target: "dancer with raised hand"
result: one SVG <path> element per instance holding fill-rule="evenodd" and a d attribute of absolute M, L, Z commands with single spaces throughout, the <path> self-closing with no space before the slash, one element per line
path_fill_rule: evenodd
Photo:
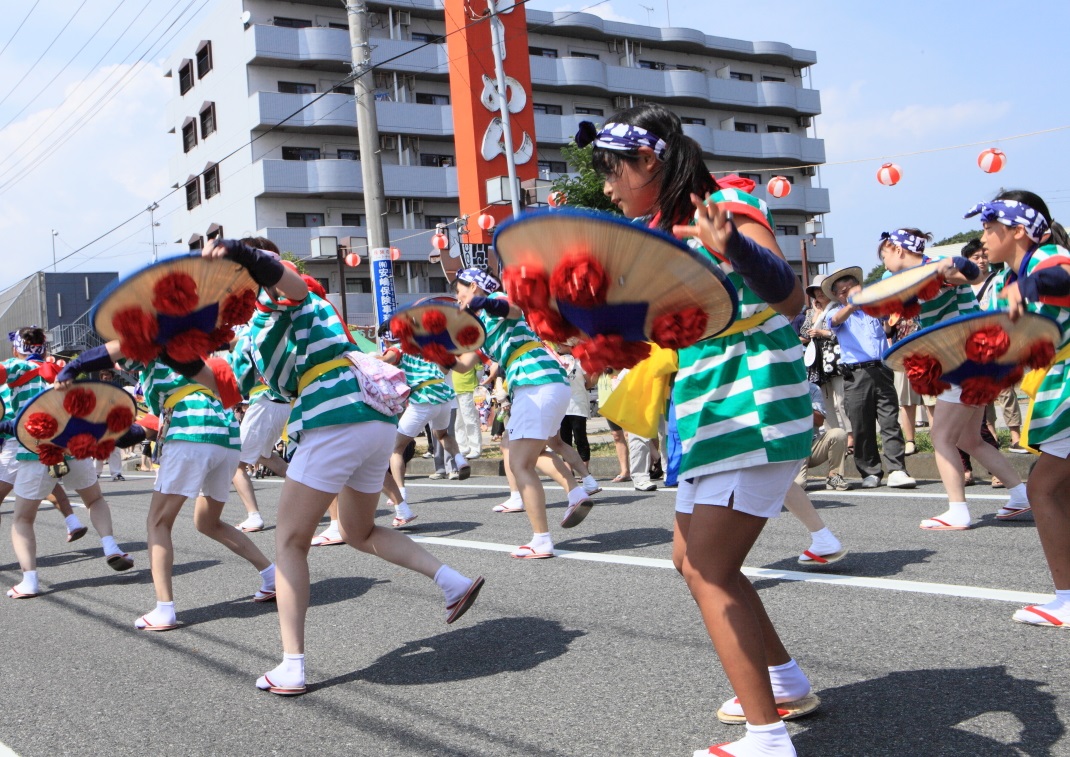
<path fill-rule="evenodd" d="M 56 482 L 49 474 L 49 469 L 39 461 L 37 456 L 24 448 L 15 453 L 17 467 L 13 487 L 16 499 L 12 529 L 12 543 L 23 573 L 23 580 L 7 592 L 8 597 L 18 599 L 37 597 L 40 592 L 36 561 L 36 539 L 34 525 L 39 505 L 55 488 Z M 43 330 L 36 327 L 26 327 L 10 333 L 13 357 L 2 363 L 6 382 L 11 390 L 11 410 L 14 415 L 35 396 L 49 387 L 50 379 L 55 377 L 54 364 L 45 362 L 46 338 Z M 67 484 L 76 490 L 89 511 L 91 523 L 100 537 L 107 565 L 117 571 L 127 571 L 134 565 L 133 559 L 119 548 L 114 537 L 110 508 L 100 489 L 93 459 L 73 460 L 68 462 Z M 15 439 L 8 443 L 19 444 Z"/>
<path fill-rule="evenodd" d="M 279 619 L 284 654 L 282 663 L 257 680 L 258 688 L 282 695 L 303 694 L 306 690 L 305 659 L 305 623 L 311 593 L 307 556 L 317 523 L 337 494 L 341 536 L 353 547 L 432 578 L 444 593 L 446 623 L 453 623 L 471 607 L 484 583 L 483 578 L 470 579 L 445 565 L 405 535 L 374 524 L 375 512 L 396 433 L 396 418 L 376 411 L 363 401 L 364 396 L 348 352 L 359 352 L 330 303 L 309 292 L 306 282 L 296 273 L 280 265 L 277 249 L 267 239 L 248 239 L 211 242 L 203 253 L 206 257 L 226 257 L 244 266 L 262 288 L 251 324 L 256 368 L 269 387 L 283 397 L 294 399 L 287 432 L 298 444 L 283 485 L 276 529 L 276 541 Z"/>
<path fill-rule="evenodd" d="M 1055 586 L 1055 600 L 1047 604 L 1029 606 L 1015 612 L 1012 619 L 1026 624 L 1070 629 L 1070 500 L 1065 496 L 1070 484 L 1070 329 L 1070 238 L 1063 227 L 1054 221 L 1045 202 L 1035 193 L 1019 190 L 1002 191 L 992 202 L 978 203 L 965 217 L 980 216 L 983 228 L 982 240 L 992 262 L 1006 264 L 993 283 L 992 309 L 1007 310 L 1013 320 L 1029 312 L 1051 317 L 1059 325 L 1061 334 L 1057 350 L 1049 367 L 1026 375 L 1022 385 L 1031 398 L 1022 432 L 1022 444 L 1040 452 L 1028 482 L 1028 497 L 1040 540 Z"/>
<path fill-rule="evenodd" d="M 62 386 L 82 372 L 92 372 L 117 361 L 127 370 L 139 373 L 149 411 L 161 418 L 161 429 L 156 441 L 159 463 L 147 520 L 147 537 L 157 607 L 135 620 L 137 630 L 166 631 L 178 627 L 172 580 L 175 552 L 172 536 L 173 526 L 186 500 L 195 497 L 194 524 L 198 530 L 246 560 L 260 573 L 260 587 L 253 596 L 255 602 L 269 602 L 275 599 L 275 566 L 243 532 L 221 520 L 239 453 L 239 435 L 233 414 L 225 410 L 213 372 L 201 360 L 179 366 L 165 356 L 145 365 L 123 357 L 117 340 L 88 350 L 67 364 L 56 381 Z"/>
<path fill-rule="evenodd" d="M 512 398 L 510 415 L 501 444 L 505 465 L 511 472 L 533 530 L 533 538 L 510 554 L 516 559 L 552 559 L 554 551 L 547 520 L 545 491 L 536 470 L 537 462 L 549 439 L 557 435 L 571 395 L 565 371 L 559 362 L 528 326 L 521 311 L 500 292 L 500 282 L 487 272 L 475 267 L 458 271 L 454 284 L 460 304 L 477 315 L 486 330 L 485 353 L 501 366 Z M 569 491 L 567 508 L 560 525 L 564 528 L 576 527 L 587 515 L 593 504 L 583 487 L 577 486 Z M 457 359 L 454 370 L 470 370 L 478 360 L 476 353 L 468 353 Z"/>
<path fill-rule="evenodd" d="M 679 369 L 672 392 L 683 449 L 672 556 L 700 609 L 704 622 L 737 698 L 724 703 L 717 717 L 728 722 L 746 722 L 747 736 L 737 741 L 697 751 L 695 755 L 796 755 L 782 718 L 802 715 L 818 706 L 808 680 L 786 651 L 752 585 L 739 569 L 768 519 L 777 516 L 802 461 L 810 451 L 812 417 L 799 340 L 784 315 L 801 311 L 804 296 L 793 271 L 777 251 L 772 222 L 757 198 L 735 188 L 720 189 L 703 162 L 700 146 L 684 134 L 679 117 L 660 106 L 647 104 L 616 113 L 600 130 L 582 123 L 578 142 L 594 144 L 593 165 L 605 180 L 604 193 L 628 217 L 682 237 L 697 237 L 698 246 L 719 263 L 739 293 L 738 321 L 724 333 L 679 351 Z"/>
<path fill-rule="evenodd" d="M 958 450 L 975 457 L 994 475 L 1004 482 L 1011 496 L 1001 511 L 1029 509 L 1026 488 L 1014 469 L 998 450 L 983 441 L 980 433 L 985 407 L 963 403 L 961 387 L 953 386 L 938 395 L 933 417 L 932 438 L 937 466 L 948 497 L 948 509 L 939 515 L 921 522 L 922 530 L 954 531 L 969 529 L 972 520 L 965 495 L 965 474 Z M 965 256 L 942 258 L 937 269 L 944 283 L 936 296 L 920 301 L 919 326 L 926 329 L 954 317 L 979 312 L 980 308 L 971 285 L 982 277 L 979 267 Z M 882 233 L 877 253 L 888 270 L 894 274 L 933 262 L 924 252 L 932 236 L 915 228 L 902 228 Z"/>

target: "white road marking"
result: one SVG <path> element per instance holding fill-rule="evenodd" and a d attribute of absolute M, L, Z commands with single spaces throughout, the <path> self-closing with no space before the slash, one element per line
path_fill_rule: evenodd
<path fill-rule="evenodd" d="M 742 573 L 753 578 L 765 578 L 827 584 L 859 588 L 866 588 L 1010 602 L 1021 604 L 1045 604 L 1053 600 L 1052 595 L 979 587 L 878 578 L 820 574 L 808 572 L 744 567 Z M 554 551 L 558 557 L 568 559 L 674 570 L 671 560 L 623 555 L 571 551 L 558 549 Z M 413 541 L 435 545 L 501 552 L 513 552 L 517 546 L 503 544 L 448 538 L 412 535 Z"/>
<path fill-rule="evenodd" d="M 0 742 L 0 757 L 19 757 L 16 752 L 15 752 L 4 744 L 3 742 Z"/>

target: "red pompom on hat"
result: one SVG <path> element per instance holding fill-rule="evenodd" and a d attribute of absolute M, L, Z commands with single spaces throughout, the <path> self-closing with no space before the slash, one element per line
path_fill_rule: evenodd
<path fill-rule="evenodd" d="M 57 465 L 63 462 L 64 458 L 64 452 L 62 448 L 51 444 L 39 444 L 37 452 L 39 462 L 47 466 Z"/>
<path fill-rule="evenodd" d="M 225 325 L 235 326 L 247 323 L 252 318 L 257 297 L 256 291 L 246 289 L 239 293 L 227 295 L 220 308 L 220 321 Z"/>
<path fill-rule="evenodd" d="M 598 260 L 589 254 L 577 253 L 565 257 L 555 266 L 549 281 L 549 292 L 557 299 L 579 307 L 596 307 L 605 304 L 609 285 L 609 281 L 604 268 Z"/>
<path fill-rule="evenodd" d="M 181 363 L 193 362 L 204 357 L 213 351 L 218 345 L 214 343 L 210 335 L 197 329 L 189 329 L 173 337 L 168 343 L 166 349 L 171 358 Z"/>
<path fill-rule="evenodd" d="M 194 311 L 198 304 L 197 283 L 190 275 L 180 272 L 175 272 L 162 277 L 153 286 L 152 306 L 160 313 L 170 316 L 182 316 L 187 315 Z"/>
<path fill-rule="evenodd" d="M 935 396 L 950 388 L 950 384 L 942 380 L 943 370 L 939 360 L 929 355 L 920 354 L 907 357 L 903 362 L 906 376 L 912 388 L 921 395 Z"/>
<path fill-rule="evenodd" d="M 457 332 L 455 336 L 455 340 L 459 347 L 464 347 L 474 344 L 479 340 L 481 334 L 477 327 L 469 325 L 464 327 Z"/>
<path fill-rule="evenodd" d="M 437 310 L 432 309 L 428 309 L 421 315 L 421 323 L 425 331 L 431 334 L 438 334 L 443 332 L 447 327 L 447 320 L 445 314 Z"/>
<path fill-rule="evenodd" d="M 93 457 L 98 460 L 107 460 L 115 449 L 116 441 L 111 439 L 106 439 L 98 442 L 92 454 Z"/>
<path fill-rule="evenodd" d="M 700 307 L 689 307 L 675 313 L 664 314 L 655 318 L 652 324 L 652 337 L 654 342 L 663 348 L 674 349 L 680 349 L 690 346 L 702 338 L 708 324 L 708 315 Z"/>
<path fill-rule="evenodd" d="M 502 273 L 503 286 L 510 300 L 525 311 L 548 308 L 550 294 L 549 287 L 549 279 L 545 271 L 541 268 L 529 265 L 519 265 L 506 268 Z"/>
<path fill-rule="evenodd" d="M 78 417 L 84 417 L 90 414 L 96 406 L 96 395 L 91 391 L 79 388 L 73 388 L 65 392 L 63 399 L 63 407 L 71 416 Z"/>
<path fill-rule="evenodd" d="M 133 413 L 129 408 L 119 406 L 111 409 L 107 414 L 106 421 L 108 431 L 112 433 L 123 433 L 130 428 L 134 421 Z"/>
<path fill-rule="evenodd" d="M 988 376 L 975 376 L 962 380 L 960 399 L 963 404 L 974 406 L 984 406 L 995 400 L 1004 388 L 1003 383 Z"/>
<path fill-rule="evenodd" d="M 36 439 L 44 439 L 54 437 L 58 431 L 58 420 L 49 413 L 41 412 L 37 412 L 29 415 L 24 423 L 24 427 L 29 435 Z"/>
<path fill-rule="evenodd" d="M 1003 356 L 1008 350 L 1010 346 L 1010 337 L 1004 329 L 996 323 L 973 332 L 967 337 L 964 346 L 966 356 L 969 360 L 980 363 L 990 363 Z"/>
<path fill-rule="evenodd" d="M 1053 344 L 1046 340 L 1038 340 L 1029 345 L 1023 361 L 1032 369 L 1041 369 L 1046 368 L 1051 365 L 1055 355 L 1055 348 Z"/>
<path fill-rule="evenodd" d="M 73 457 L 80 460 L 85 459 L 92 456 L 97 446 L 97 441 L 93 434 L 87 433 L 83 433 L 72 436 L 67 442 L 66 447 Z"/>

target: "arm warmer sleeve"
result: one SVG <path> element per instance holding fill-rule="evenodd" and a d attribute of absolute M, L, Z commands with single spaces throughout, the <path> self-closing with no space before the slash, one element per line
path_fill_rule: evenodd
<path fill-rule="evenodd" d="M 116 441 L 116 448 L 128 448 L 145 441 L 146 437 L 146 429 L 136 423 L 120 437 Z"/>
<path fill-rule="evenodd" d="M 1061 267 L 1053 267 L 1040 270 L 1018 281 L 1019 292 L 1026 301 L 1036 302 L 1043 296 L 1063 297 L 1070 295 L 1070 274 Z"/>
<path fill-rule="evenodd" d="M 739 233 L 734 227 L 724 253 L 735 270 L 756 295 L 766 302 L 775 303 L 785 301 L 794 290 L 797 282 L 796 276 L 789 264 L 766 248 Z"/>
<path fill-rule="evenodd" d="M 12 419 L 10 420 L 0 422 L 0 437 L 15 437 L 15 421 Z"/>
<path fill-rule="evenodd" d="M 263 287 L 271 287 L 276 285 L 284 275 L 284 268 L 281 262 L 269 253 L 251 248 L 236 240 L 223 240 L 221 243 L 226 250 L 228 257 L 247 269 L 256 283 Z"/>
<path fill-rule="evenodd" d="M 79 374 L 113 368 L 114 362 L 109 353 L 106 345 L 99 345 L 83 352 L 77 357 L 73 359 L 61 370 L 56 379 L 57 382 L 73 381 Z"/>
<path fill-rule="evenodd" d="M 969 259 L 962 256 L 956 256 L 951 258 L 956 269 L 967 279 L 971 281 L 977 279 L 980 275 L 980 270 L 978 266 Z"/>
<path fill-rule="evenodd" d="M 478 295 L 474 297 L 466 308 L 472 312 L 475 312 L 481 309 L 493 316 L 503 318 L 508 317 L 510 306 L 509 301 L 505 298 L 492 298 Z"/>
<path fill-rule="evenodd" d="M 199 359 L 188 363 L 180 363 L 167 354 L 166 349 L 159 354 L 158 360 L 166 365 L 177 373 L 187 378 L 192 378 L 198 374 L 205 365 L 204 361 Z"/>

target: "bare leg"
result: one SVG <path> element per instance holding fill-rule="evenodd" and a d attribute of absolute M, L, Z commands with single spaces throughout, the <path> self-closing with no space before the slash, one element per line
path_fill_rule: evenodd
<path fill-rule="evenodd" d="M 619 477 L 623 479 L 630 476 L 629 459 L 629 451 L 624 430 L 612 430 L 611 433 L 619 466 L 620 472 Z"/>
<path fill-rule="evenodd" d="M 222 522 L 221 517 L 225 503 L 201 496 L 196 499 L 194 515 L 194 524 L 197 530 L 223 545 L 252 564 L 260 572 L 272 564 L 247 535 L 238 528 Z"/>
<path fill-rule="evenodd" d="M 247 513 L 251 515 L 259 512 L 257 498 L 249 476 L 247 467 L 245 463 L 239 462 L 237 469 L 232 480 L 235 490 L 239 497 Z"/>
<path fill-rule="evenodd" d="M 1041 543 L 1056 590 L 1070 590 L 1070 503 L 1065 494 L 1070 486 L 1070 461 L 1042 453 L 1028 481 L 1028 493 Z"/>
<path fill-rule="evenodd" d="M 89 511 L 91 523 L 100 537 L 113 536 L 113 526 L 110 508 L 100 489 L 99 484 L 94 483 L 85 489 L 78 490 L 79 495 Z"/>
<path fill-rule="evenodd" d="M 173 525 L 186 499 L 185 495 L 154 492 L 151 501 L 147 521 L 147 539 L 150 557 L 151 569 L 157 602 L 173 602 L 172 578 L 174 555 L 172 536 Z"/>
<path fill-rule="evenodd" d="M 36 542 L 34 525 L 40 502 L 23 498 L 16 495 L 11 536 L 13 548 L 23 572 L 36 570 Z"/>
<path fill-rule="evenodd" d="M 66 518 L 73 514 L 73 510 L 69 498 L 61 484 L 57 483 L 48 497 L 48 499 L 61 514 Z"/>
<path fill-rule="evenodd" d="M 805 492 L 798 484 L 793 483 L 786 494 L 784 504 L 785 508 L 806 527 L 810 533 L 822 530 L 826 526 Z"/>
<path fill-rule="evenodd" d="M 548 533 L 549 529 L 546 513 L 545 492 L 536 471 L 536 465 L 540 454 L 545 446 L 545 440 L 527 439 L 509 440 L 509 459 L 508 464 L 519 489 L 534 533 Z"/>
<path fill-rule="evenodd" d="M 537 459 L 535 468 L 538 472 L 551 478 L 566 492 L 570 492 L 578 487 L 572 472 L 557 454 L 543 451 Z"/>
<path fill-rule="evenodd" d="M 398 432 L 395 442 L 394 449 L 390 457 L 389 469 L 399 490 L 404 486 L 404 482 L 406 470 L 406 464 L 404 458 L 404 450 L 413 439 Z"/>
<path fill-rule="evenodd" d="M 1015 470 L 999 450 L 984 442 L 980 434 L 980 425 L 984 411 L 984 407 L 972 407 L 963 429 L 956 443 L 958 447 L 962 449 L 981 463 L 992 474 L 999 478 L 1008 489 L 1023 483 Z"/>
<path fill-rule="evenodd" d="M 564 443 L 561 438 L 559 432 L 547 440 L 547 445 L 558 455 L 559 455 L 575 474 L 577 478 L 582 479 L 589 475 L 589 469 L 576 449 L 570 445 Z"/>
<path fill-rule="evenodd" d="M 273 452 L 270 457 L 261 457 L 257 463 L 267 468 L 280 477 L 285 477 L 288 470 L 289 464 L 278 454 Z"/>

